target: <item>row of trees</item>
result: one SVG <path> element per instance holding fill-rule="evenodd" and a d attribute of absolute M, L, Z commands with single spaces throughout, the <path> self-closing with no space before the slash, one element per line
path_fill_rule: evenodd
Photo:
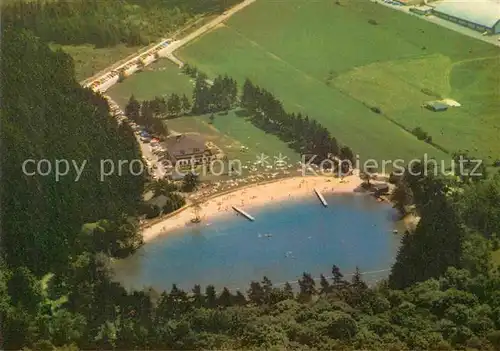
<path fill-rule="evenodd" d="M 343 161 L 348 159 L 353 165 L 354 159 L 354 154 L 348 146 L 341 146 L 335 138 L 330 135 L 329 131 L 315 120 L 301 114 L 287 113 L 284 109 L 283 104 L 270 92 L 253 84 L 249 79 L 245 80 L 241 97 L 241 106 L 245 108 L 250 113 L 252 121 L 259 127 L 266 131 L 277 135 L 283 140 L 289 144 L 291 148 L 302 154 L 309 154 L 317 156 L 311 163 L 321 162 L 333 155 Z"/>
<path fill-rule="evenodd" d="M 155 134 L 162 135 L 167 135 L 168 131 L 166 126 L 160 117 L 159 111 L 161 106 L 158 104 L 158 100 L 140 102 L 132 95 L 130 98 L 128 103 L 125 108 L 125 112 L 126 116 L 139 125 L 143 126 L 151 132 Z"/>
<path fill-rule="evenodd" d="M 209 80 L 206 74 L 200 71 L 194 66 L 187 63 L 182 66 L 182 72 L 195 80 L 195 85 L 193 93 L 193 102 L 192 113 L 197 114 L 213 113 L 217 112 L 226 111 L 234 107 L 238 100 L 238 89 L 236 80 L 231 78 L 226 75 L 222 76 L 220 75 L 215 78 L 213 82 Z"/>
<path fill-rule="evenodd" d="M 192 114 L 198 114 L 211 113 L 228 110 L 234 107 L 237 102 L 250 113 L 252 121 L 260 128 L 266 131 L 277 135 L 283 140 L 288 143 L 291 148 L 302 154 L 308 154 L 316 156 L 312 163 L 319 163 L 327 158 L 336 157 L 342 161 L 347 160 L 354 164 L 354 154 L 348 146 L 341 146 L 325 127 L 321 125 L 315 120 L 301 114 L 287 113 L 284 109 L 283 104 L 272 93 L 253 84 L 248 78 L 245 82 L 239 100 L 238 95 L 237 81 L 227 76 L 218 76 L 211 85 L 205 74 L 192 65 L 185 64 L 182 71 L 196 80 L 193 95 Z M 349 166 L 346 162 L 342 165 Z"/>
<path fill-rule="evenodd" d="M 367 287 L 358 271 L 350 280 L 345 280 L 337 266 L 333 266 L 333 278 L 321 277 L 319 287 L 309 274 L 304 273 L 299 281 L 298 292 L 289 284 L 277 288 L 266 276 L 261 282 L 251 282 L 246 294 L 225 288 L 218 292 L 213 285 L 203 288 L 197 284 L 189 293 L 173 285 L 171 290 L 160 294 L 153 289 L 129 292 L 110 280 L 103 257 L 95 256 L 81 256 L 78 264 L 67 268 L 70 274 L 64 281 L 73 289 L 69 295 L 63 295 L 58 278 L 50 274 L 38 279 L 22 268 L 0 270 L 0 290 L 4 298 L 0 307 L 4 313 L 3 326 L 5 349 L 18 349 L 27 345 L 36 350 L 62 346 L 66 349 L 169 349 L 186 350 L 209 349 L 260 349 L 283 348 L 295 350 L 357 350 L 361 349 L 380 350 L 494 350 L 500 348 L 500 306 L 497 295 L 500 284 L 498 273 L 472 275 L 469 271 L 450 268 L 439 279 L 430 279 L 403 290 L 394 290 L 383 283 L 375 287 Z M 83 269 L 91 266 L 93 276 Z"/>
<path fill-rule="evenodd" d="M 125 113 L 131 120 L 140 125 L 141 125 L 155 133 L 161 135 L 167 135 L 168 131 L 165 124 L 162 120 L 166 118 L 173 118 L 191 112 L 191 103 L 186 95 L 179 96 L 178 94 L 173 93 L 166 99 L 162 97 L 156 97 L 151 100 L 146 100 L 139 102 L 134 95 L 131 96 L 125 108 Z"/>
<path fill-rule="evenodd" d="M 213 82 L 209 82 L 206 75 L 202 73 L 199 73 L 196 78 L 193 94 L 193 99 L 192 114 L 198 114 L 211 113 L 223 111 L 227 111 L 233 107 L 237 101 L 237 84 L 235 80 L 227 76 L 219 76 L 215 78 Z"/>

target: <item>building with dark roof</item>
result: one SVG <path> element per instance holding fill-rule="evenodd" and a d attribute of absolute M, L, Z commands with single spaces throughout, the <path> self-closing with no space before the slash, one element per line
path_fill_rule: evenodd
<path fill-rule="evenodd" d="M 449 106 L 446 104 L 442 102 L 438 101 L 431 101 L 424 104 L 424 106 L 428 109 L 435 112 L 444 111 L 446 111 L 447 110 Z"/>
<path fill-rule="evenodd" d="M 472 0 L 460 1 L 446 0 L 446 1 L 435 3 L 432 13 L 436 16 L 445 19 L 481 32 L 488 32 L 492 34 L 500 33 L 500 4 L 494 1 L 488 0 L 480 0 L 476 1 Z"/>
<path fill-rule="evenodd" d="M 200 163 L 204 157 L 209 159 L 212 155 L 211 150 L 206 145 L 206 141 L 202 136 L 194 134 L 177 134 L 168 136 L 162 144 L 166 148 L 166 153 L 173 165 L 177 165 L 179 162 L 189 164 L 193 159 L 195 163 Z"/>

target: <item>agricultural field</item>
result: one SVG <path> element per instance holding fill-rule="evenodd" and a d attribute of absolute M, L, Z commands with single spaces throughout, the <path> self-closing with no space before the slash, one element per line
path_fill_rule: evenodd
<path fill-rule="evenodd" d="M 153 99 L 156 96 L 163 96 L 175 93 L 182 95 L 185 94 L 190 98 L 193 90 L 193 83 L 190 78 L 183 74 L 176 65 L 166 59 L 162 59 L 146 67 L 143 71 L 132 75 L 122 82 L 117 84 L 107 91 L 107 94 L 111 96 L 120 106 L 124 107 L 132 94 L 140 101 Z"/>
<path fill-rule="evenodd" d="M 188 116 L 167 120 L 166 123 L 169 130 L 181 133 L 199 133 L 219 147 L 231 160 L 240 160 L 243 165 L 248 165 L 257 161 L 257 156 L 263 153 L 269 157 L 268 162 L 272 165 L 276 157 L 282 155 L 287 163 L 295 163 L 300 160 L 300 156 L 291 149 L 277 137 L 266 133 L 241 116 L 237 115 L 242 112 L 238 110 L 234 110 L 226 114 L 216 114 L 212 124 L 210 122 L 209 115 L 193 116 Z"/>
<path fill-rule="evenodd" d="M 432 137 L 434 143 L 451 153 L 462 149 L 490 161 L 500 157 L 500 145 L 498 141 L 500 122 L 494 113 L 500 110 L 499 87 L 500 72 L 498 48 L 420 19 L 369 1 L 316 1 L 298 0 L 291 2 L 260 0 L 230 18 L 224 25 L 181 48 L 176 54 L 182 60 L 196 66 L 210 76 L 226 73 L 241 82 L 247 77 L 282 100 L 287 110 L 306 113 L 328 128 L 337 139 L 350 147 L 364 159 L 412 159 L 427 154 L 431 157 L 447 160 L 449 155 L 433 146 L 418 140 L 409 131 L 419 126 Z M 437 98 L 448 98 L 456 100 L 463 105 L 444 112 L 431 112 L 421 107 L 423 103 Z M 382 113 L 372 112 L 371 107 L 377 107 Z"/>

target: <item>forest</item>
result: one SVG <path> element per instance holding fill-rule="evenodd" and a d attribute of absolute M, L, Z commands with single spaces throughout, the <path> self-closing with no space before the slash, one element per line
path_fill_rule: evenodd
<path fill-rule="evenodd" d="M 146 45 L 177 29 L 195 16 L 202 14 L 219 13 L 241 1 L 238 0 L 209 0 L 205 1 L 187 0 L 90 0 L 58 1 L 35 0 L 37 1 L 19 1 L 9 2 L 2 7 L 2 21 L 4 25 L 10 25 L 17 29 L 29 29 L 37 36 L 48 42 L 66 45 L 93 44 L 97 47 L 108 47 L 123 43 L 131 46 Z"/>
<path fill-rule="evenodd" d="M 415 231 L 405 234 L 389 279 L 368 287 L 359 271 L 351 277 L 344 277 L 338 266 L 332 265 L 332 277 L 320 277 L 319 284 L 305 271 L 296 290 L 292 285 L 275 286 L 265 277 L 259 282 L 250 282 L 246 292 L 218 291 L 212 286 L 194 286 L 192 291 L 183 291 L 174 285 L 169 291 L 158 292 L 153 289 L 129 291 L 113 280 L 108 260 L 131 253 L 141 240 L 135 220 L 145 180 L 127 173 L 99 181 L 99 160 L 140 159 L 141 155 L 131 129 L 111 118 L 105 99 L 76 83 L 71 59 L 64 53 L 51 51 L 44 42 L 29 32 L 5 27 L 2 32 L 1 50 L 2 112 L 1 204 L 2 244 L 0 262 L 0 309 L 3 350 L 149 349 L 154 350 L 232 349 L 347 350 L 500 350 L 500 273 L 490 254 L 499 247 L 497 235 L 500 231 L 500 174 L 491 172 L 479 178 L 425 175 L 414 171 L 399 178 L 393 201 L 400 210 L 412 208 L 421 218 Z M 24 175 L 21 166 L 25 159 L 53 159 L 87 160 L 88 164 L 78 183 L 70 175 L 58 182 L 49 177 Z M 285 129 L 287 118 L 273 101 L 269 110 L 254 104 L 249 110 L 262 111 L 266 117 L 257 123 L 279 122 Z M 245 104 L 273 99 L 248 81 L 242 95 Z M 261 94 L 259 99 L 247 100 L 244 91 Z M 422 170 L 428 165 L 421 163 L 413 166 Z"/>

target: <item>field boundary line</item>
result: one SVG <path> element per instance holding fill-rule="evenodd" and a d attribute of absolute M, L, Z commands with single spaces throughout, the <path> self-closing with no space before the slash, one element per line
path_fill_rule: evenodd
<path fill-rule="evenodd" d="M 484 61 L 492 59 L 496 59 L 500 61 L 500 55 L 495 56 L 481 57 L 466 59 L 458 61 L 452 63 L 452 68 L 460 65 L 466 63 L 478 61 Z"/>

